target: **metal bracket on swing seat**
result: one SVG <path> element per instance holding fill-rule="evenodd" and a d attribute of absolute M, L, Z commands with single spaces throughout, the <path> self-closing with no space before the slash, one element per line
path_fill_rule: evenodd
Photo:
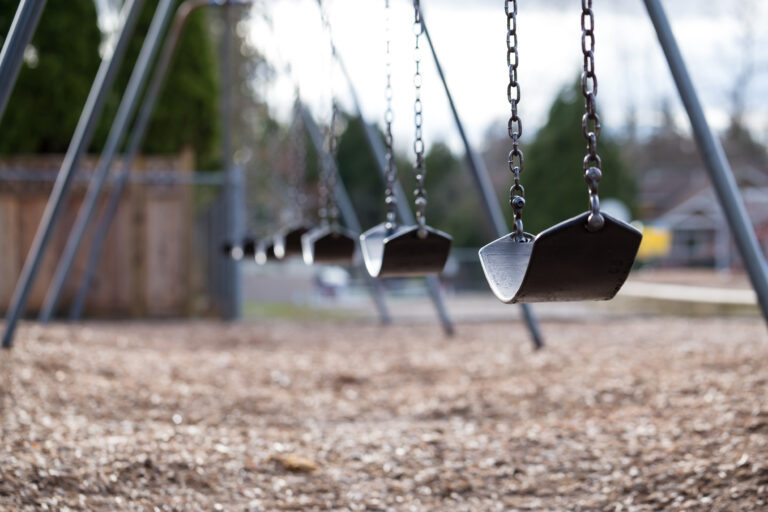
<path fill-rule="evenodd" d="M 350 231 L 339 227 L 321 226 L 313 229 L 304 234 L 301 238 L 304 262 L 309 265 L 316 264 L 349 264 L 353 261 L 356 247 L 356 235 Z"/>
<path fill-rule="evenodd" d="M 441 273 L 449 256 L 452 239 L 448 234 L 425 225 L 426 237 L 419 237 L 419 226 L 403 226 L 392 229 L 388 227 L 387 223 L 381 223 L 360 235 L 361 248 L 367 271 L 373 277 L 416 277 Z"/>
<path fill-rule="evenodd" d="M 481 248 L 479 254 L 485 276 L 494 294 L 504 303 L 595 300 L 608 300 L 614 297 L 625 281 L 632 267 L 642 236 L 638 230 L 628 224 L 602 213 L 605 223 L 601 230 L 592 232 L 587 230 L 587 220 L 590 214 L 586 212 L 556 225 L 546 230 L 524 242 L 516 242 L 512 235 L 507 235 Z"/>
<path fill-rule="evenodd" d="M 302 256 L 302 248 L 301 237 L 311 229 L 309 225 L 302 224 L 286 227 L 278 232 L 274 237 L 274 254 L 279 259 L 298 256 Z"/>
<path fill-rule="evenodd" d="M 275 254 L 274 249 L 274 242 L 271 238 L 267 238 L 262 240 L 257 244 L 255 256 L 255 262 L 261 265 L 274 262 L 279 261 Z"/>

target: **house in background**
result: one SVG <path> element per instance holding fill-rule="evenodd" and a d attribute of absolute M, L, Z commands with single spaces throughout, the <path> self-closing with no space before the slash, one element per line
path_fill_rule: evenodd
<path fill-rule="evenodd" d="M 670 252 L 663 261 L 664 266 L 680 266 L 713 267 L 719 269 L 727 269 L 741 266 L 741 262 L 723 212 L 712 188 L 708 187 L 668 211 L 656 219 L 656 223 L 667 227 L 672 232 L 672 243 Z M 749 187 L 741 189 L 746 208 L 754 226 L 763 251 L 768 254 L 768 186 L 763 187 Z"/>
<path fill-rule="evenodd" d="M 722 269 L 741 268 L 742 264 L 723 212 L 693 141 L 679 133 L 668 131 L 657 135 L 635 148 L 638 176 L 640 218 L 645 222 L 667 228 L 673 233 L 670 253 L 657 263 L 661 266 L 690 267 L 706 267 Z M 737 131 L 736 136 L 726 136 L 723 142 L 748 212 L 756 231 L 761 246 L 768 255 L 768 157 L 764 148 Z"/>

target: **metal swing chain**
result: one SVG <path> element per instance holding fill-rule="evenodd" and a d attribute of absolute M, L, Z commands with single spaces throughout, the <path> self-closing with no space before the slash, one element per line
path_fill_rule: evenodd
<path fill-rule="evenodd" d="M 420 10 L 420 0 L 414 0 L 414 18 L 413 29 L 415 36 L 415 47 L 414 51 L 415 67 L 414 81 L 415 93 L 414 109 L 415 137 L 413 147 L 416 158 L 414 169 L 414 176 L 416 183 L 416 188 L 414 192 L 416 217 L 419 237 L 423 238 L 427 236 L 425 214 L 427 203 L 426 191 L 424 185 L 426 170 L 424 163 L 424 143 L 422 137 L 422 129 L 423 117 L 422 112 L 421 89 L 423 79 L 420 71 L 421 53 L 419 39 L 423 32 Z"/>
<path fill-rule="evenodd" d="M 291 177 L 293 182 L 293 201 L 301 219 L 305 218 L 305 212 L 306 196 L 304 188 L 306 167 L 306 159 L 305 136 L 304 129 L 301 119 L 301 107 L 299 98 L 297 97 L 294 109 L 294 116 L 289 133 L 291 147 L 293 155 L 293 168 Z"/>
<path fill-rule="evenodd" d="M 394 162 L 392 126 L 393 121 L 391 71 L 392 67 L 390 45 L 391 47 L 391 33 L 390 4 L 389 0 L 385 0 L 385 22 L 386 44 L 386 55 L 385 59 L 386 77 L 385 97 L 386 99 L 385 122 L 386 167 L 385 180 L 386 229 L 393 230 L 396 228 L 396 214 L 397 200 L 394 192 L 397 181 L 397 176 Z"/>
<path fill-rule="evenodd" d="M 597 144 L 601 127 L 599 117 L 596 111 L 596 98 L 598 86 L 595 72 L 594 55 L 595 43 L 594 26 L 594 14 L 592 8 L 592 0 L 582 0 L 581 24 L 582 32 L 581 41 L 583 56 L 583 71 L 581 77 L 582 92 L 585 99 L 585 107 L 586 111 L 582 118 L 582 130 L 587 143 L 587 154 L 584 159 L 583 166 L 585 180 L 588 185 L 590 214 L 588 218 L 587 227 L 589 231 L 598 231 L 604 226 L 604 219 L 600 211 L 598 193 L 598 187 L 602 176 L 601 165 L 601 160 L 597 152 Z"/>
<path fill-rule="evenodd" d="M 338 217 L 339 213 L 336 198 L 336 173 L 334 169 L 337 153 L 336 121 L 338 116 L 338 107 L 335 98 L 332 98 L 332 106 L 331 117 L 328 130 L 328 152 L 327 156 L 328 160 L 324 170 L 325 177 L 324 181 L 326 190 L 326 198 L 325 209 L 327 213 L 327 221 L 333 229 L 338 229 Z"/>
<path fill-rule="evenodd" d="M 329 76 L 331 95 L 331 115 L 326 135 L 328 148 L 326 154 L 321 157 L 321 171 L 319 183 L 319 216 L 322 224 L 331 226 L 334 230 L 338 228 L 338 217 L 339 213 L 336 198 L 336 174 L 334 170 L 337 150 L 336 123 L 338 108 L 334 94 L 334 69 L 336 53 L 329 21 L 324 8 L 322 0 L 316 0 L 320 11 L 321 21 L 329 41 L 331 57 L 329 71 Z"/>
<path fill-rule="evenodd" d="M 508 122 L 508 134 L 512 141 L 512 149 L 508 155 L 508 167 L 514 178 L 514 183 L 509 192 L 510 196 L 510 205 L 513 209 L 515 226 L 514 231 L 514 239 L 519 242 L 526 241 L 523 226 L 522 215 L 525 204 L 525 191 L 519 178 L 524 166 L 524 156 L 519 147 L 519 140 L 522 134 L 522 123 L 518 113 L 518 107 L 521 97 L 521 89 L 518 80 L 518 67 L 519 63 L 517 25 L 517 0 L 505 0 L 505 11 L 507 18 L 507 62 L 509 74 L 509 82 L 507 86 L 507 96 L 510 106 L 511 113 Z"/>

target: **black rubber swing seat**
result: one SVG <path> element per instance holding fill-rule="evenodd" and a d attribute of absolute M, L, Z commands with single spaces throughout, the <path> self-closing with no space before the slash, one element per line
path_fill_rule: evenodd
<path fill-rule="evenodd" d="M 441 273 L 449 256 L 452 239 L 448 234 L 430 227 L 425 226 L 426 235 L 423 239 L 418 233 L 418 226 L 403 226 L 392 229 L 388 228 L 385 222 L 372 228 L 360 235 L 361 250 L 367 271 L 373 277 L 414 277 L 437 274 Z"/>
<path fill-rule="evenodd" d="M 292 257 L 301 257 L 303 252 L 302 247 L 301 237 L 311 229 L 310 225 L 300 224 L 285 228 L 278 232 L 274 237 L 274 254 L 278 259 L 282 259 Z"/>
<path fill-rule="evenodd" d="M 257 239 L 250 237 L 244 237 L 242 245 L 243 259 L 254 259 L 256 255 L 257 247 Z"/>
<path fill-rule="evenodd" d="M 342 228 L 326 226 L 321 226 L 313 229 L 304 234 L 301 238 L 304 262 L 309 265 L 316 264 L 332 264 L 343 265 L 352 263 L 355 253 L 357 236 L 350 231 Z"/>
<path fill-rule="evenodd" d="M 537 236 L 528 235 L 530 241 L 516 242 L 511 235 L 507 235 L 481 248 L 479 254 L 484 273 L 493 292 L 502 302 L 509 303 L 593 300 L 608 300 L 614 297 L 625 281 L 632 267 L 642 236 L 638 230 L 628 224 L 601 213 L 606 222 L 600 230 L 592 232 L 587 230 L 587 220 L 590 214 L 586 212 L 556 225 L 542 232 Z"/>

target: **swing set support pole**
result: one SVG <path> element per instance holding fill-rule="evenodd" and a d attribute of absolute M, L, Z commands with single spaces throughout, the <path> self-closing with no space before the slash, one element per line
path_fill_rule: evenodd
<path fill-rule="evenodd" d="M 492 186 L 488 170 L 482 159 L 474 150 L 468 139 L 448 85 L 444 72 L 439 60 L 425 21 L 423 12 L 420 8 L 420 18 L 422 27 L 431 51 L 436 68 L 444 89 L 456 126 L 465 148 L 466 161 L 471 172 L 477 190 L 481 197 L 484 211 L 499 238 L 510 232 Z M 521 304 L 523 315 L 532 339 L 535 349 L 542 349 L 544 344 L 538 323 L 529 304 Z"/>
<path fill-rule="evenodd" d="M 345 79 L 348 85 L 355 110 L 362 123 L 366 140 L 372 152 L 382 178 L 386 177 L 385 150 L 383 143 L 374 127 L 366 122 L 355 87 L 339 53 L 334 47 L 333 53 Z M 446 336 L 453 336 L 454 328 L 446 307 L 439 281 L 436 276 L 426 276 L 427 289 Z M 415 219 L 413 213 L 409 207 L 408 197 L 403 190 L 398 180 L 395 185 L 394 193 L 397 199 L 398 216 L 404 224 L 415 224 Z"/>
<path fill-rule="evenodd" d="M 753 287 L 757 295 L 759 305 L 766 323 L 768 323 L 768 268 L 731 168 L 719 139 L 714 135 L 708 124 L 701 105 L 665 12 L 659 0 L 643 0 L 654 27 L 674 80 L 690 121 L 696 142 L 705 164 L 711 181 L 742 258 Z"/>
<path fill-rule="evenodd" d="M 127 0 L 122 8 L 121 15 L 123 22 L 116 45 L 112 51 L 103 58 L 92 85 L 53 188 L 12 296 L 6 316 L 5 328 L 2 339 L 2 348 L 11 348 L 18 321 L 25 311 L 27 300 L 55 226 L 60 219 L 60 210 L 68 194 L 69 189 L 82 157 L 90 143 L 109 91 L 122 61 L 143 4 L 143 0 Z"/>
<path fill-rule="evenodd" d="M 47 0 L 21 0 L 8 33 L 5 39 L 0 56 L 0 117 L 1 119 L 14 86 L 23 61 L 24 52 L 32 38 Z"/>
<path fill-rule="evenodd" d="M 337 204 L 347 227 L 356 233 L 362 232 L 362 228 L 341 177 L 335 159 L 321 157 L 326 151 L 323 145 L 323 138 L 313 117 L 305 105 L 301 103 L 301 116 L 322 166 L 324 162 L 331 166 L 330 172 L 336 175 L 336 184 L 335 195 Z M 369 275 L 364 269 L 363 273 L 366 277 L 372 299 L 378 311 L 381 324 L 388 325 L 392 323 L 392 319 L 385 301 L 381 283 Z"/>
<path fill-rule="evenodd" d="M 123 157 L 122 165 L 97 225 L 94 237 L 88 252 L 87 264 L 76 294 L 69 311 L 69 320 L 75 321 L 81 318 L 85 303 L 93 278 L 94 272 L 111 225 L 117 213 L 122 195 L 130 177 L 132 166 L 143 142 L 153 113 L 169 71 L 181 36 L 190 14 L 196 10 L 207 6 L 214 7 L 250 5 L 251 1 L 243 0 L 226 2 L 213 0 L 187 0 L 177 8 L 170 28 L 164 37 L 163 45 L 149 80 L 139 112 L 130 131 L 130 136 Z M 240 178 L 227 175 L 227 180 Z"/>
<path fill-rule="evenodd" d="M 172 0 L 162 0 L 158 5 L 148 32 L 117 111 L 95 173 L 91 179 L 85 196 L 58 263 L 38 318 L 41 323 L 47 323 L 55 313 L 60 294 L 65 284 L 84 235 L 91 221 L 104 184 L 108 178 L 108 174 L 136 107 L 139 103 L 140 93 L 146 78 L 149 74 L 151 63 L 174 5 Z"/>

